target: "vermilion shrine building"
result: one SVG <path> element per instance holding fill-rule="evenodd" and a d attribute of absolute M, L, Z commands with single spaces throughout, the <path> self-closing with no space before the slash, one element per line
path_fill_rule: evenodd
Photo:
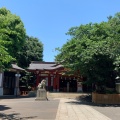
<path fill-rule="evenodd" d="M 66 92 L 81 92 L 82 90 L 82 85 L 80 80 L 81 79 L 74 75 L 69 76 L 67 75 L 62 75 L 64 74 L 66 70 L 65 69 L 62 65 L 58 64 L 57 64 L 54 62 L 44 62 L 32 61 L 27 70 L 31 72 L 34 72 L 36 75 L 36 87 L 41 81 L 41 80 L 45 79 L 47 83 L 46 82 L 46 87 L 48 91 Z"/>

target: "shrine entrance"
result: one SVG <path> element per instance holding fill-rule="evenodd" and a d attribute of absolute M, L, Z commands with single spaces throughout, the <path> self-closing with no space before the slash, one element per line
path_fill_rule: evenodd
<path fill-rule="evenodd" d="M 62 92 L 77 92 L 77 80 L 73 78 L 60 77 L 62 78 L 59 79 L 59 83 L 60 87 L 59 85 L 59 91 Z"/>

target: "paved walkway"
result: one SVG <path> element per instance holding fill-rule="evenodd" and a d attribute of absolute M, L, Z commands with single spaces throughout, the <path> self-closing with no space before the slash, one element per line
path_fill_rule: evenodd
<path fill-rule="evenodd" d="M 54 100 L 52 99 L 48 101 L 35 101 L 35 98 L 15 98 L 13 99 L 4 99 L 0 100 L 0 120 L 55 120 L 56 115 L 59 103 L 59 100 Z"/>
<path fill-rule="evenodd" d="M 62 98 L 61 100 L 60 98 L 60 101 L 56 117 L 56 120 L 111 120 L 111 119 L 102 114 L 91 107 L 87 105 L 76 104 L 79 102 L 74 99 L 66 99 Z"/>
<path fill-rule="evenodd" d="M 78 101 L 73 98 L 52 98 L 48 100 L 50 101 L 35 101 L 35 98 L 17 98 L 13 99 L 1 99 L 0 102 L 0 119 L 3 120 L 112 120 L 94 109 L 90 106 L 83 104 L 79 104 L 79 101 Z"/>

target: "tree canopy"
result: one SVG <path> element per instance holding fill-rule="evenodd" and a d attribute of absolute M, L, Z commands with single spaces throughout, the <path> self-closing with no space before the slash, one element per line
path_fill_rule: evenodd
<path fill-rule="evenodd" d="M 26 68 L 24 67 L 28 67 L 28 65 L 29 65 L 31 61 L 43 61 L 43 46 L 42 42 L 40 42 L 38 38 L 37 38 L 26 36 L 26 40 L 24 46 L 23 44 L 22 49 L 18 54 L 18 63 L 20 66 Z"/>
<path fill-rule="evenodd" d="M 2 68 L 3 69 L 6 69 L 4 68 L 6 64 L 13 60 L 15 59 L 11 56 L 9 54 L 7 50 L 8 49 L 4 47 L 4 44 L 9 44 L 9 43 L 4 41 L 0 39 L 0 72 Z"/>
<path fill-rule="evenodd" d="M 107 22 L 95 23 L 90 23 L 85 25 L 81 25 L 78 27 L 74 27 L 70 28 L 66 35 L 71 35 L 71 39 L 67 41 L 68 42 L 61 47 L 63 48 L 58 48 L 56 49 L 60 52 L 59 53 L 56 57 L 56 61 L 58 62 L 62 62 L 63 65 L 68 68 L 73 72 L 78 72 L 78 75 L 82 75 L 87 77 L 87 82 L 91 84 L 92 83 L 108 84 L 108 81 L 112 80 L 114 81 L 116 77 L 119 70 L 120 60 L 120 48 L 119 50 L 120 44 L 120 13 L 118 13 L 114 15 L 116 16 L 109 16 Z"/>
<path fill-rule="evenodd" d="M 5 46 L 8 50 L 8 52 L 12 57 L 16 58 L 17 54 L 19 53 L 17 52 L 21 50 L 21 46 L 24 44 L 25 40 L 26 33 L 25 30 L 23 23 L 20 18 L 19 16 L 13 14 L 8 10 L 5 8 L 1 8 L 0 11 L 0 36 L 2 40 L 12 43 L 10 44 L 5 44 Z"/>
<path fill-rule="evenodd" d="M 19 16 L 16 15 L 11 13 L 10 11 L 5 8 L 1 8 L 0 11 L 0 52 L 1 56 L 0 60 L 0 64 L 4 66 L 6 64 L 7 64 L 13 60 L 16 60 L 16 63 L 22 67 L 27 67 L 31 61 L 43 61 L 43 45 L 39 40 L 39 39 L 34 37 L 30 37 L 26 35 L 26 31 L 24 27 L 24 25 L 22 21 Z"/>

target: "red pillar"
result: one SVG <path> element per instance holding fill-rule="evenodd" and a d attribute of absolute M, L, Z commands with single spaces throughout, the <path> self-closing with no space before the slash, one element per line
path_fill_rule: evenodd
<path fill-rule="evenodd" d="M 36 87 L 37 87 L 40 81 L 39 82 L 40 78 L 40 72 L 39 72 L 35 75 L 37 75 L 36 82 Z"/>
<path fill-rule="evenodd" d="M 53 84 L 53 91 L 59 91 L 59 75 L 57 73 L 54 75 Z"/>
<path fill-rule="evenodd" d="M 57 91 L 58 93 L 59 91 L 59 75 L 57 73 L 56 79 Z"/>
<path fill-rule="evenodd" d="M 38 86 L 39 82 L 39 74 L 37 74 L 36 84 L 36 88 Z"/>
<path fill-rule="evenodd" d="M 54 75 L 53 82 L 53 91 L 56 91 L 56 75 Z"/>
<path fill-rule="evenodd" d="M 51 84 L 51 78 L 49 73 L 48 75 L 48 90 L 50 90 Z"/>

